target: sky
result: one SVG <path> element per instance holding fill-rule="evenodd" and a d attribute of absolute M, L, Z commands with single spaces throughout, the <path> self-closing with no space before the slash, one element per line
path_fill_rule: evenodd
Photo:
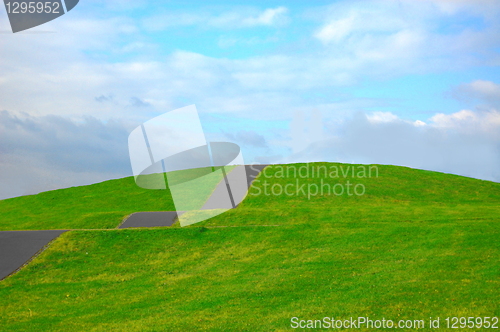
<path fill-rule="evenodd" d="M 239 144 L 246 163 L 338 162 L 390 164 L 443 172 L 500 182 L 500 0 L 480 0 L 246 1 L 105 1 L 81 0 L 73 10 L 50 22 L 19 33 L 12 34 L 4 6 L 0 8 L 0 199 L 38 193 L 43 191 L 93 183 L 132 175 L 127 143 L 129 133 L 143 122 L 169 111 L 189 105 L 196 105 L 208 141 L 227 141 Z"/>

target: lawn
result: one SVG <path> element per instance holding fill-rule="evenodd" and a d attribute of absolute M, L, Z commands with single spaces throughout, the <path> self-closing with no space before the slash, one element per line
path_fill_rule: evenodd
<path fill-rule="evenodd" d="M 165 191 L 144 191 L 122 178 L 90 186 L 67 189 L 64 195 L 55 195 L 57 191 L 0 201 L 0 207 L 10 207 L 7 217 L 26 211 L 41 219 L 39 227 L 33 217 L 25 217 L 24 225 L 32 229 L 43 229 L 47 225 L 44 213 L 50 213 L 52 220 L 67 229 L 69 221 L 57 215 L 65 211 L 61 202 L 53 212 L 50 208 L 50 196 L 66 200 L 73 216 L 86 211 L 98 213 L 114 211 L 113 222 L 97 218 L 92 227 L 65 233 L 30 264 L 17 273 L 0 282 L 0 304 L 1 330 L 12 331 L 291 331 L 291 317 L 306 319 L 365 317 L 373 319 L 424 320 L 428 331 L 428 317 L 441 317 L 441 327 L 445 326 L 445 317 L 500 317 L 500 184 L 452 175 L 392 166 L 378 166 L 378 177 L 322 177 L 331 184 L 360 183 L 365 186 L 365 195 L 319 195 L 308 197 L 301 194 L 263 195 L 264 181 L 278 189 L 298 180 L 306 185 L 320 183 L 321 178 L 290 176 L 279 177 L 280 167 L 276 164 L 260 175 L 244 202 L 236 209 L 192 226 L 149 229 L 109 229 L 119 224 L 118 214 L 157 209 L 170 204 Z M 75 204 L 85 195 L 94 195 L 96 205 Z M 124 198 L 126 194 L 144 197 L 142 203 Z M 112 196 L 107 211 L 104 199 L 110 192 Z M 2 229 L 9 229 L 9 221 L 2 220 Z M 332 167 L 338 164 L 314 164 Z M 38 205 L 30 204 L 38 196 Z"/>
<path fill-rule="evenodd" d="M 33 230 L 56 229 L 110 229 L 115 228 L 122 222 L 123 218 L 135 212 L 144 211 L 168 211 L 175 210 L 169 190 L 150 190 L 141 188 L 136 185 L 132 176 L 121 179 L 111 180 L 86 186 L 68 188 L 44 192 L 34 195 L 17 197 L 4 200 L 0 200 L 0 230 Z"/>

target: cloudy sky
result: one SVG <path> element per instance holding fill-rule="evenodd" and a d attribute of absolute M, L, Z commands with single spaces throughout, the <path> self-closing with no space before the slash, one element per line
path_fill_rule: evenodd
<path fill-rule="evenodd" d="M 12 34 L 4 6 L 0 8 L 0 199 L 132 175 L 127 144 L 128 133 L 143 122 L 165 112 L 193 104 L 197 106 L 208 141 L 234 141 L 241 146 L 246 163 L 281 163 L 315 161 L 394 164 L 457 174 L 500 182 L 500 0 L 470 0 L 256 1 L 164 1 L 118 0 L 104 1 L 82 0 L 71 12 L 55 20 L 24 32 Z"/>

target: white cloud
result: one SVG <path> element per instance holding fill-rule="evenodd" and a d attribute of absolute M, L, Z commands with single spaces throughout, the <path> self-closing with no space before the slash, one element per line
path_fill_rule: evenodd
<path fill-rule="evenodd" d="M 490 81 L 478 80 L 477 80 L 470 83 L 470 87 L 473 91 L 483 95 L 487 98 L 491 98 L 500 99 L 500 85 Z"/>
<path fill-rule="evenodd" d="M 269 148 L 269 161 L 276 162 L 294 148 L 299 161 L 317 158 L 334 161 L 368 161 L 401 164 L 499 180 L 498 149 L 500 86 L 492 81 L 479 80 L 457 87 L 458 93 L 488 104 L 487 112 L 463 111 L 452 114 L 438 114 L 424 121 L 405 121 L 390 113 L 382 112 L 347 120 L 355 112 L 377 105 L 377 100 L 342 96 L 339 102 L 337 87 L 349 86 L 365 78 L 386 79 L 411 73 L 432 73 L 500 63 L 497 50 L 500 45 L 500 22 L 490 18 L 499 14 L 500 2 L 474 2 L 401 1 L 401 5 L 385 1 L 339 2 L 321 11 L 321 24 L 307 32 L 312 36 L 298 52 L 278 49 L 265 55 L 234 59 L 211 57 L 201 53 L 178 50 L 168 54 L 157 53 L 162 45 L 154 43 L 132 17 L 89 18 L 75 10 L 69 15 L 47 24 L 46 29 L 57 31 L 52 34 L 2 34 L 0 41 L 0 110 L 11 110 L 0 125 L 1 168 L 4 175 L 0 180 L 18 193 L 75 184 L 77 165 L 85 165 L 85 170 L 79 169 L 82 181 L 93 181 L 123 174 L 128 164 L 125 144 L 102 138 L 87 139 L 114 130 L 118 136 L 125 137 L 125 126 L 107 127 L 109 118 L 139 123 L 163 112 L 194 103 L 202 113 L 224 113 L 260 121 L 289 119 L 294 110 L 308 112 L 316 106 L 330 121 L 322 126 L 313 120 L 308 130 L 297 126 L 295 142 L 286 146 L 284 128 L 277 129 L 269 136 L 242 126 L 232 131 L 234 138 L 249 146 Z M 215 15 L 195 13 L 172 13 L 143 21 L 149 30 L 162 30 L 172 26 L 195 26 L 230 30 L 255 26 L 279 26 L 288 20 L 288 10 L 284 7 L 263 9 L 240 9 Z M 473 14 L 487 22 L 483 28 L 461 27 L 451 33 L 441 33 L 438 21 L 444 17 L 454 24 L 454 15 Z M 301 94 L 325 92 L 328 101 L 307 100 Z M 328 141 L 332 148 L 317 143 L 328 134 L 336 136 Z M 16 125 L 12 114 L 30 113 Z M 85 122 L 81 116 L 92 116 L 96 122 Z M 20 174 L 37 174 L 25 181 Z M 129 1 L 123 10 L 133 9 L 134 3 Z M 70 132 L 58 127 L 58 123 L 76 131 Z M 29 130 L 30 126 L 40 129 L 40 135 Z M 0 21 L 5 27 L 6 17 L 2 11 Z M 13 131 L 5 127 L 7 123 L 18 129 Z M 308 152 L 303 150 L 310 144 L 315 148 Z M 84 157 L 81 161 L 75 152 L 81 152 Z M 259 156 L 259 162 L 265 162 L 265 156 Z"/>
<path fill-rule="evenodd" d="M 235 142 L 252 147 L 261 148 L 267 148 L 267 143 L 265 137 L 252 130 L 240 130 L 236 134 L 228 133 L 225 134 L 226 137 Z"/>
<path fill-rule="evenodd" d="M 251 27 L 254 26 L 269 26 L 274 25 L 280 22 L 288 11 L 286 7 L 281 6 L 281 7 L 267 9 L 255 17 L 249 17 L 242 20 L 242 25 Z"/>
<path fill-rule="evenodd" d="M 112 178 L 119 178 L 131 175 L 127 146 L 128 133 L 135 124 L 118 121 L 103 122 L 91 117 L 86 117 L 77 121 L 57 116 L 33 116 L 26 114 L 17 114 L 6 111 L 0 111 L 0 184 L 0 199 L 22 195 L 33 194 L 43 191 L 65 187 L 88 184 L 106 180 Z"/>
<path fill-rule="evenodd" d="M 122 17 L 107 19 L 89 19 L 73 15 L 70 19 L 53 20 L 58 34 L 34 35 L 4 35 L 0 41 L 0 72 L 0 109 L 48 114 L 73 115 L 87 114 L 103 119 L 118 115 L 140 120 L 187 103 L 203 104 L 206 111 L 244 112 L 252 118 L 284 117 L 290 108 L 307 106 L 300 96 L 301 92 L 351 85 L 366 77 L 388 78 L 411 73 L 439 72 L 464 64 L 482 64 L 489 55 L 474 58 L 472 51 L 492 49 L 500 44 L 491 41 L 494 30 L 478 32 L 469 40 L 480 40 L 473 45 L 464 41 L 465 35 L 442 36 L 437 38 L 427 20 L 439 14 L 425 6 L 425 10 L 414 4 L 403 2 L 402 8 L 418 9 L 415 15 L 399 15 L 397 3 L 370 1 L 363 6 L 358 2 L 345 2 L 331 7 L 324 19 L 326 25 L 340 19 L 351 18 L 353 26 L 341 47 L 325 46 L 301 53 L 285 52 L 239 59 L 216 58 L 193 52 L 177 51 L 165 56 L 140 52 L 143 47 L 154 49 L 150 42 L 143 42 L 143 35 L 131 19 Z M 278 18 L 288 14 L 283 6 L 260 11 L 227 13 L 227 20 L 241 25 L 245 19 L 252 18 L 254 23 L 279 22 Z M 132 52 L 135 48 L 141 55 L 118 61 L 100 57 L 102 52 Z M 147 102 L 152 106 L 139 111 L 130 107 L 130 100 L 135 97 Z M 114 102 L 98 103 L 94 98 L 112 94 Z M 179 20 L 198 22 L 191 14 Z M 122 40 L 139 40 L 122 46 Z M 489 44 L 480 46 L 489 38 Z"/>
<path fill-rule="evenodd" d="M 498 1 L 496 0 L 424 0 L 420 2 L 426 2 L 432 4 L 436 7 L 443 13 L 449 15 L 455 15 L 461 12 L 465 12 L 484 15 L 489 18 L 493 16 L 500 11 Z M 399 0 L 406 2 L 411 2 L 414 0 Z"/>
<path fill-rule="evenodd" d="M 323 27 L 313 35 L 321 41 L 326 44 L 330 42 L 335 42 L 337 43 L 341 41 L 351 33 L 353 29 L 354 23 L 354 16 L 343 18 L 329 23 Z"/>
<path fill-rule="evenodd" d="M 175 27 L 190 26 L 203 23 L 203 16 L 195 14 L 187 13 L 163 13 L 148 17 L 143 20 L 142 24 L 144 28 L 150 31 L 160 31 L 171 27 Z"/>
<path fill-rule="evenodd" d="M 374 0 L 362 1 L 337 2 L 315 15 L 322 18 L 322 25 L 312 34 L 334 58 L 351 58 L 356 72 L 361 71 L 369 75 L 376 75 L 382 77 L 393 74 L 418 73 L 433 71 L 453 70 L 459 67 L 464 68 L 477 65 L 499 65 L 500 57 L 496 50 L 500 44 L 500 21 L 490 19 L 492 13 L 500 14 L 500 2 L 484 1 L 488 6 L 470 1 L 455 3 L 435 0 L 415 1 L 389 1 Z M 464 25 L 460 22 L 464 18 L 468 20 L 485 21 L 484 25 Z M 444 10 L 453 7 L 457 10 Z"/>
<path fill-rule="evenodd" d="M 430 119 L 436 126 L 441 127 L 455 127 L 461 123 L 469 123 L 477 119 L 477 117 L 475 113 L 469 110 L 464 110 L 448 115 L 440 113 L 435 115 Z"/>
<path fill-rule="evenodd" d="M 427 125 L 423 121 L 417 122 L 407 121 L 391 115 L 375 116 L 383 121 L 373 121 L 374 115 L 367 115 L 360 113 L 337 126 L 328 128 L 329 138 L 325 140 L 315 142 L 300 152 L 286 158 L 285 162 L 314 161 L 335 161 L 340 162 L 390 164 L 450 173 L 500 182 L 500 112 L 495 111 L 485 112 L 474 112 L 465 110 L 452 114 L 438 114 L 432 117 Z"/>
<path fill-rule="evenodd" d="M 368 122 L 369 121 L 373 123 L 377 123 L 392 122 L 398 120 L 398 117 L 390 112 L 374 112 L 370 115 L 367 115 Z"/>
<path fill-rule="evenodd" d="M 475 133 L 480 132 L 484 135 L 488 135 L 495 138 L 500 138 L 500 111 L 499 111 L 493 109 L 488 111 L 480 111 L 462 110 L 458 112 L 450 114 L 445 114 L 439 113 L 430 118 L 432 125 L 439 128 L 452 129 L 459 131 L 462 133 Z"/>
<path fill-rule="evenodd" d="M 203 29 L 210 28 L 220 28 L 224 29 L 241 28 L 248 28 L 262 26 L 273 26 L 285 24 L 290 20 L 287 18 L 288 8 L 281 6 L 274 8 L 269 8 L 260 11 L 254 8 L 247 7 L 243 8 L 236 8 L 230 11 L 225 11 L 218 14 L 211 12 L 199 12 L 195 13 L 177 12 L 169 12 L 157 14 L 153 16 L 143 19 L 143 26 L 150 31 L 158 31 L 167 29 L 172 27 L 193 26 L 198 26 Z"/>
<path fill-rule="evenodd" d="M 469 83 L 462 84 L 457 87 L 453 89 L 452 94 L 457 99 L 466 101 L 469 100 L 476 101 L 478 100 L 485 103 L 496 106 L 500 106 L 500 84 L 497 84 L 491 81 L 481 80 L 476 80 Z"/>
<path fill-rule="evenodd" d="M 273 139 L 273 135 L 259 133 L 254 130 L 241 130 L 226 123 L 223 133 L 227 139 L 241 144 L 248 163 L 323 161 L 390 164 L 446 172 L 489 180 L 500 181 L 500 111 L 484 112 L 465 110 L 450 114 L 436 114 L 427 121 L 407 121 L 387 112 L 361 113 L 333 123 L 321 122 L 321 113 L 317 110 L 310 113 L 308 118 L 302 111 L 297 111 L 289 133 L 291 139 L 288 143 L 289 153 L 281 141 Z M 0 191 L 0 199 L 64 187 L 88 184 L 112 178 L 117 178 L 131 175 L 127 147 L 128 133 L 138 124 L 119 121 L 104 122 L 91 117 L 74 120 L 57 116 L 34 116 L 3 111 L 0 115 L 0 181 L 3 185 Z M 258 155 L 259 150 L 268 155 Z"/>

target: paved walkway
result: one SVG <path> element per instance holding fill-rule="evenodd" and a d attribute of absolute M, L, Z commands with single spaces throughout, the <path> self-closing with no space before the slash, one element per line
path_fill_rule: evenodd
<path fill-rule="evenodd" d="M 139 212 L 131 214 L 118 228 L 125 228 L 150 227 L 161 227 L 170 226 L 175 223 L 178 216 L 181 212 L 169 211 L 164 212 Z"/>
<path fill-rule="evenodd" d="M 19 269 L 53 240 L 67 230 L 42 230 L 40 231 L 0 231 L 0 281 Z M 165 212 L 142 212 L 134 213 L 121 224 L 118 228 L 145 227 L 170 226 L 176 221 L 178 213 L 174 211 L 169 211 Z M 219 204 L 217 196 L 222 189 L 227 193 L 226 182 L 223 180 L 216 188 L 211 196 L 204 205 L 203 209 L 208 209 Z M 247 181 L 246 188 L 249 188 L 252 182 L 267 165 L 254 165 L 250 166 L 245 166 L 247 177 Z M 238 203 L 243 198 L 242 193 L 236 190 L 234 194 Z M 231 181 L 231 171 L 226 177 Z"/>
<path fill-rule="evenodd" d="M 0 232 L 0 280 L 11 274 L 21 267 L 48 244 L 51 241 L 66 231 L 64 230 L 45 230 L 41 231 L 4 231 Z"/>
<path fill-rule="evenodd" d="M 165 212 L 139 212 L 131 214 L 118 228 L 154 227 L 163 226 L 170 226 L 175 223 L 178 216 L 184 212 L 167 211 Z M 237 183 L 240 170 L 236 169 L 227 174 L 228 181 L 231 185 L 231 192 L 234 197 L 234 201 L 241 202 L 251 185 L 253 181 L 267 165 L 245 165 L 246 175 L 246 184 Z M 224 208 L 231 209 L 233 207 L 228 199 L 228 188 L 225 180 L 222 180 L 217 186 L 212 194 L 202 208 L 203 209 L 211 209 Z"/>

